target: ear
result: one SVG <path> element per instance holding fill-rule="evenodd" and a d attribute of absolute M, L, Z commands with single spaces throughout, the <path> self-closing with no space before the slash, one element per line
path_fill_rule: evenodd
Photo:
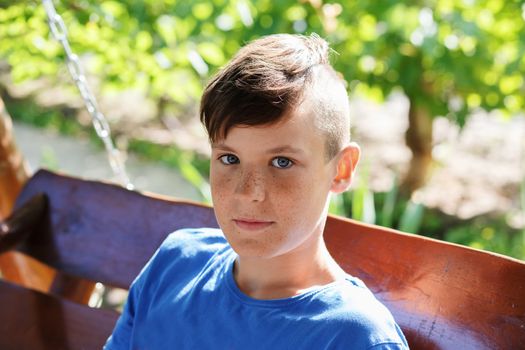
<path fill-rule="evenodd" d="M 359 146 L 355 143 L 351 143 L 343 149 L 338 156 L 337 171 L 336 175 L 332 181 L 331 191 L 334 193 L 341 193 L 347 190 L 349 187 L 353 178 L 353 175 L 360 157 L 360 150 Z"/>

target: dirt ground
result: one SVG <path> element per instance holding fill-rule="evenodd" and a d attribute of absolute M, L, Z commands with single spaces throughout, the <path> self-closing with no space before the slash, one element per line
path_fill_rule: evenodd
<path fill-rule="evenodd" d="M 433 154 L 435 161 L 433 173 L 426 187 L 417 192 L 414 199 L 432 208 L 438 208 L 444 212 L 465 219 L 490 213 L 506 214 L 512 227 L 523 227 L 524 219 L 520 213 L 520 185 L 525 177 L 525 114 L 505 119 L 499 114 L 480 111 L 470 116 L 463 130 L 443 116 L 434 119 Z M 402 173 L 406 170 L 411 155 L 410 151 L 404 144 L 404 132 L 408 125 L 407 115 L 408 101 L 402 96 L 398 95 L 379 105 L 364 100 L 355 100 L 353 105 L 354 131 L 354 138 L 362 147 L 364 156 L 362 166 L 368 166 L 372 187 L 377 191 L 386 191 L 391 185 L 395 171 Z"/>

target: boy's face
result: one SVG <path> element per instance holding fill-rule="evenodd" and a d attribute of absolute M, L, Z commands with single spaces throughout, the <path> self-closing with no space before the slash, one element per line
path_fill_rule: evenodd
<path fill-rule="evenodd" d="M 213 203 L 217 219 L 227 239 L 235 251 L 242 257 L 270 258 L 290 254 L 308 254 L 308 247 L 315 247 L 320 241 L 327 211 L 327 205 L 337 172 L 339 155 L 327 162 L 325 155 L 325 136 L 315 128 L 314 117 L 308 108 L 298 108 L 276 124 L 264 126 L 239 126 L 231 128 L 226 138 L 212 144 L 212 154 L 210 175 Z"/>

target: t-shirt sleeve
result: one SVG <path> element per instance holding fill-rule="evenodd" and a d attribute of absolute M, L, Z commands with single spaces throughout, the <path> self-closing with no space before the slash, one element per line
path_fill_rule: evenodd
<path fill-rule="evenodd" d="M 407 350 L 409 349 L 408 345 L 407 345 L 400 343 L 394 342 L 390 342 L 392 343 L 384 343 L 378 344 L 368 348 L 367 350 Z"/>
<path fill-rule="evenodd" d="M 108 339 L 103 350 L 130 349 L 134 336 L 137 312 L 140 320 L 141 311 L 147 308 L 148 303 L 152 303 L 151 295 L 160 281 L 169 270 L 177 270 L 179 275 L 184 275 L 184 269 L 190 269 L 191 264 L 200 264 L 209 258 L 207 250 L 211 252 L 217 249 L 217 244 L 221 247 L 225 245 L 223 236 L 217 229 L 181 229 L 170 234 L 164 241 L 130 286 L 129 294 L 122 313 L 117 322 L 112 334 Z"/>
<path fill-rule="evenodd" d="M 103 349 L 106 350 L 113 350 L 130 349 L 135 315 L 140 296 L 144 282 L 148 277 L 153 263 L 161 248 L 159 248 L 137 276 L 131 285 L 128 296 L 123 309 L 122 313 L 119 318 L 111 335 L 108 339 Z"/>
<path fill-rule="evenodd" d="M 333 335 L 324 338 L 332 340 L 328 343 L 328 349 L 340 349 L 347 348 L 365 350 L 405 350 L 410 348 L 401 329 L 394 319 L 391 313 L 374 295 L 361 280 L 354 277 L 348 277 L 349 282 L 340 288 L 328 290 L 322 295 L 329 306 L 323 314 L 337 326 L 328 328 Z"/>
<path fill-rule="evenodd" d="M 384 324 L 377 324 L 377 327 L 371 327 L 367 326 L 363 327 L 363 323 L 347 329 L 341 329 L 323 348 L 320 343 L 319 348 L 334 349 L 384 350 L 409 350 L 409 346 L 403 333 L 396 323 L 393 328 L 389 325 L 390 321 L 386 320 Z M 327 340 L 329 337 L 325 337 Z"/>
<path fill-rule="evenodd" d="M 130 349 L 131 334 L 133 327 L 134 309 L 133 304 L 135 303 L 135 299 L 132 286 L 122 313 L 117 322 L 112 334 L 108 339 L 104 347 L 104 350 L 122 349 Z"/>

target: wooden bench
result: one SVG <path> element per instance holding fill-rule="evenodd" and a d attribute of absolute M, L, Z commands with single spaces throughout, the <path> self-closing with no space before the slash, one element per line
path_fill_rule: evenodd
<path fill-rule="evenodd" d="M 0 281 L 0 349 L 100 349 L 111 332 L 119 313 L 110 310 L 95 309 L 74 301 L 86 301 L 77 291 L 89 289 L 93 281 L 127 289 L 133 279 L 168 234 L 177 229 L 187 227 L 217 227 L 212 208 L 200 204 L 141 194 L 113 185 L 78 179 L 41 170 L 30 179 L 18 197 L 14 214 L 6 220 L 0 240 L 0 251 L 15 249 L 46 263 L 61 272 L 48 294 L 17 286 L 7 281 Z M 382 302 L 387 305 L 404 331 L 412 349 L 525 349 L 525 263 L 501 256 L 341 218 L 329 217 L 325 233 L 327 244 L 334 257 L 347 272 L 362 279 Z"/>

